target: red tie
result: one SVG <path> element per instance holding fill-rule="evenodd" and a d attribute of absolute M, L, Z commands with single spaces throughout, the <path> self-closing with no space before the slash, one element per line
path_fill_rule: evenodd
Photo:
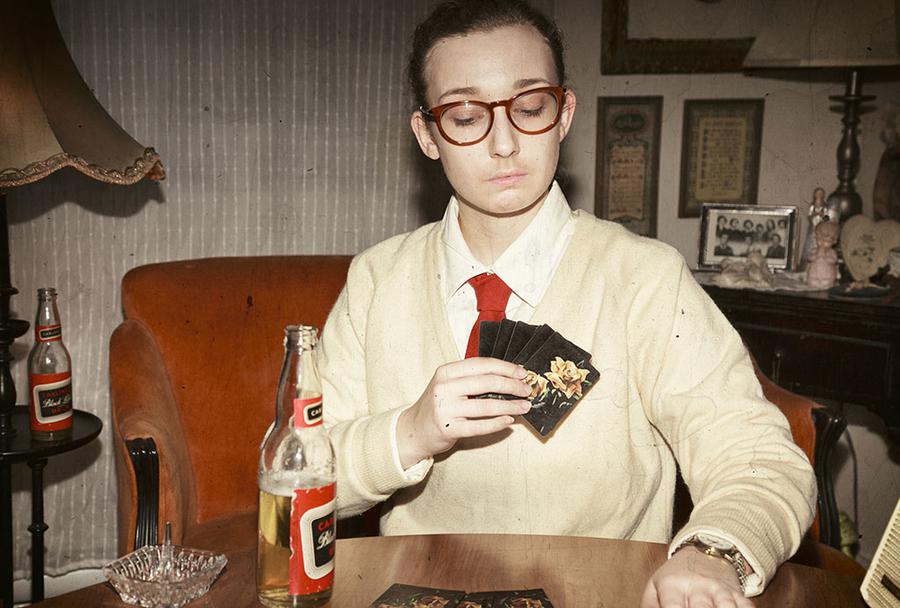
<path fill-rule="evenodd" d="M 483 273 L 472 278 L 467 282 L 474 288 L 477 301 L 478 316 L 471 331 L 467 345 L 466 358 L 478 356 L 478 348 L 480 332 L 480 322 L 485 321 L 499 321 L 505 318 L 505 310 L 512 290 L 494 273 Z"/>

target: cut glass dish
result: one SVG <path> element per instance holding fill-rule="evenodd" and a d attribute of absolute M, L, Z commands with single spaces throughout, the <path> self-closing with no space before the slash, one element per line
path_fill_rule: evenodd
<path fill-rule="evenodd" d="M 110 583 L 119 594 L 123 602 L 149 608 L 178 608 L 205 594 L 228 561 L 224 555 L 173 545 L 171 541 L 171 524 L 167 521 L 164 544 L 143 547 L 105 566 L 102 570 Z"/>

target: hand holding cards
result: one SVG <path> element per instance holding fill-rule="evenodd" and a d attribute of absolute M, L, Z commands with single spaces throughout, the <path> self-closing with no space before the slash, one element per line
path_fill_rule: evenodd
<path fill-rule="evenodd" d="M 481 322 L 478 356 L 497 358 L 523 365 L 528 372 L 525 381 L 533 388 L 530 396 L 531 410 L 523 415 L 524 420 L 541 435 L 548 436 L 562 419 L 596 383 L 600 374 L 591 364 L 591 354 L 567 340 L 547 325 L 536 326 L 504 319 L 499 322 Z M 505 399 L 511 398 L 506 395 L 487 394 L 479 396 Z"/>

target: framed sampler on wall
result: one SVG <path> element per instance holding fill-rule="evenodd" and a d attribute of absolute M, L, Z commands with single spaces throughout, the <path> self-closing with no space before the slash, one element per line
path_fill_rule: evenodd
<path fill-rule="evenodd" d="M 684 218 L 699 217 L 703 203 L 749 205 L 756 204 L 760 160 L 764 99 L 711 99 L 707 100 L 685 100 L 684 107 L 681 164 L 681 177 L 678 216 Z"/>
<path fill-rule="evenodd" d="M 662 97 L 598 97 L 598 121 L 595 199 L 595 215 L 619 223 L 638 234 L 652 237 L 656 236 L 658 196 L 660 129 L 662 106 Z"/>

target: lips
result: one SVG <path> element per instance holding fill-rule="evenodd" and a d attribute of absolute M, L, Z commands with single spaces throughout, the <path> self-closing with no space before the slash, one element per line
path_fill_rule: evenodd
<path fill-rule="evenodd" d="M 517 171 L 511 171 L 509 172 L 504 172 L 493 175 L 489 180 L 492 184 L 503 186 L 515 184 L 525 178 L 527 174 L 525 172 Z"/>

